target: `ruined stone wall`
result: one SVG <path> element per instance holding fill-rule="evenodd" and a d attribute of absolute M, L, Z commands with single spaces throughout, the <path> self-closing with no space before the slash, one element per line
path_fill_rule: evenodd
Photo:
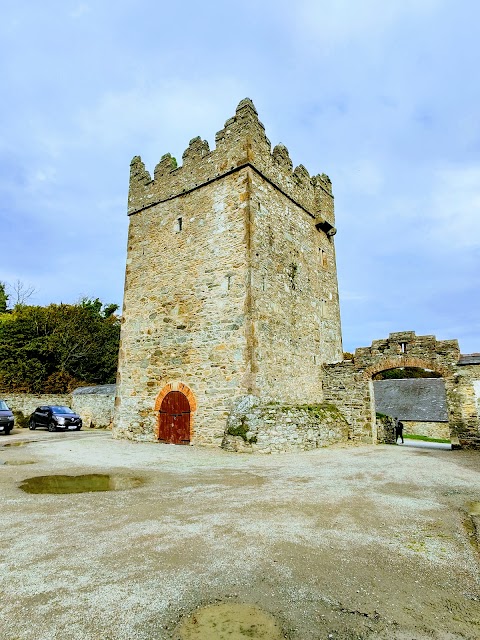
<path fill-rule="evenodd" d="M 262 403 L 257 397 L 249 395 L 240 399 L 228 417 L 222 449 L 244 453 L 280 453 L 296 451 L 304 451 L 327 446 L 337 443 L 347 443 L 349 436 L 349 425 L 336 407 L 327 404 L 293 405 L 282 403 Z"/>
<path fill-rule="evenodd" d="M 375 425 L 377 441 L 378 444 L 396 444 L 395 435 L 395 421 L 393 417 L 386 415 L 377 413 L 376 416 L 376 425 Z"/>
<path fill-rule="evenodd" d="M 480 444 L 479 431 L 479 416 L 475 400 L 472 379 L 466 367 L 458 367 L 460 353 L 457 340 L 436 341 L 435 336 L 416 336 L 414 332 L 391 333 L 388 339 L 373 341 L 371 347 L 356 349 L 353 360 L 334 365 L 325 365 L 324 399 L 337 405 L 351 426 L 353 439 L 360 441 L 377 441 L 372 377 L 376 372 L 399 367 L 418 367 L 432 370 L 441 374 L 445 384 L 450 433 L 452 441 L 464 447 L 475 447 Z"/>
<path fill-rule="evenodd" d="M 479 414 L 480 416 L 480 380 L 473 380 L 473 385 L 476 402 L 478 415 Z"/>
<path fill-rule="evenodd" d="M 455 387 L 457 404 L 459 404 L 463 423 L 476 425 L 472 431 L 472 435 L 476 446 L 480 448 L 480 364 L 471 364 L 467 365 L 458 366 L 455 378 L 456 383 Z"/>
<path fill-rule="evenodd" d="M 325 365 L 323 387 L 324 400 L 337 406 L 345 417 L 351 428 L 352 440 L 359 442 L 371 442 L 375 436 L 372 432 L 372 422 L 374 418 L 374 413 L 370 404 L 370 400 L 373 393 L 373 384 L 364 378 L 361 372 L 356 370 L 354 362 L 349 359 L 337 364 Z"/>

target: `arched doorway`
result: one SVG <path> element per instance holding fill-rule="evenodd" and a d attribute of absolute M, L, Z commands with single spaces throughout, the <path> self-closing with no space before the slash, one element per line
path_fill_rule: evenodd
<path fill-rule="evenodd" d="M 401 440 L 412 446 L 423 440 L 426 447 L 428 443 L 434 443 L 435 447 L 441 445 L 450 445 L 451 436 L 447 404 L 445 381 L 438 372 L 417 367 L 402 367 L 380 371 L 373 375 L 373 400 L 376 414 L 377 430 L 377 443 L 392 443 L 394 435 L 392 419 L 397 418 L 403 427 L 403 434 Z"/>
<path fill-rule="evenodd" d="M 190 445 L 190 420 L 191 408 L 187 397 L 180 391 L 170 391 L 165 396 L 162 401 L 159 412 L 159 421 L 158 440 L 164 443 Z"/>

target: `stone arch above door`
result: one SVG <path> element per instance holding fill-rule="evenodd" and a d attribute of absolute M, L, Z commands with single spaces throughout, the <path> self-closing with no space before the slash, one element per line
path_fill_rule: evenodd
<path fill-rule="evenodd" d="M 382 358 L 378 361 L 365 369 L 362 374 L 366 379 L 370 379 L 376 374 L 386 370 L 407 367 L 425 369 L 433 371 L 439 374 L 444 378 L 447 378 L 453 375 L 452 371 L 444 365 L 438 363 L 432 360 L 429 360 L 422 358 L 400 355 L 398 356 Z"/>
<path fill-rule="evenodd" d="M 185 384 L 179 381 L 172 381 L 164 386 L 158 395 L 155 402 L 155 411 L 159 411 L 161 406 L 162 402 L 166 395 L 172 391 L 179 391 L 183 393 L 187 398 L 189 402 L 190 406 L 192 412 L 196 411 L 197 407 L 197 403 L 194 395 L 192 390 Z"/>

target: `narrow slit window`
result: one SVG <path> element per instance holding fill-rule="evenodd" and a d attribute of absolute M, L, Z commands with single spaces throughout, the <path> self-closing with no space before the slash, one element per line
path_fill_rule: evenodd
<path fill-rule="evenodd" d="M 324 318 L 326 317 L 327 313 L 327 300 L 322 298 L 320 308 L 321 317 Z"/>
<path fill-rule="evenodd" d="M 401 353 L 406 353 L 407 347 L 407 343 L 405 342 L 400 342 L 400 347 Z"/>
<path fill-rule="evenodd" d="M 322 249 L 320 249 L 320 254 L 321 264 L 322 268 L 327 268 L 328 264 L 327 257 L 327 252 Z"/>
<path fill-rule="evenodd" d="M 176 221 L 175 228 L 175 230 L 177 233 L 182 231 L 183 225 L 183 221 L 182 217 L 178 217 Z"/>

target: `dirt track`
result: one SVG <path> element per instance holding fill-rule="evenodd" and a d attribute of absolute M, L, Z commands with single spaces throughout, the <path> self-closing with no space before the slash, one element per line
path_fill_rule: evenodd
<path fill-rule="evenodd" d="M 290 640 L 375 638 L 405 640 L 433 638 L 477 640 L 480 636 L 480 594 L 478 550 L 471 504 L 480 501 L 480 453 L 386 446 L 324 449 L 302 454 L 267 456 L 230 454 L 222 451 L 111 440 L 108 433 L 51 434 L 20 432 L 0 439 L 0 479 L 3 544 L 0 552 L 1 600 L 0 633 L 1 640 L 171 640 L 182 617 L 201 606 L 217 602 L 252 603 L 275 617 Z M 107 473 L 139 477 L 146 481 L 141 487 L 123 491 L 61 495 L 28 495 L 18 488 L 20 481 L 33 475 Z M 7 448 L 2 445 L 27 438 L 38 440 L 25 446 Z"/>

